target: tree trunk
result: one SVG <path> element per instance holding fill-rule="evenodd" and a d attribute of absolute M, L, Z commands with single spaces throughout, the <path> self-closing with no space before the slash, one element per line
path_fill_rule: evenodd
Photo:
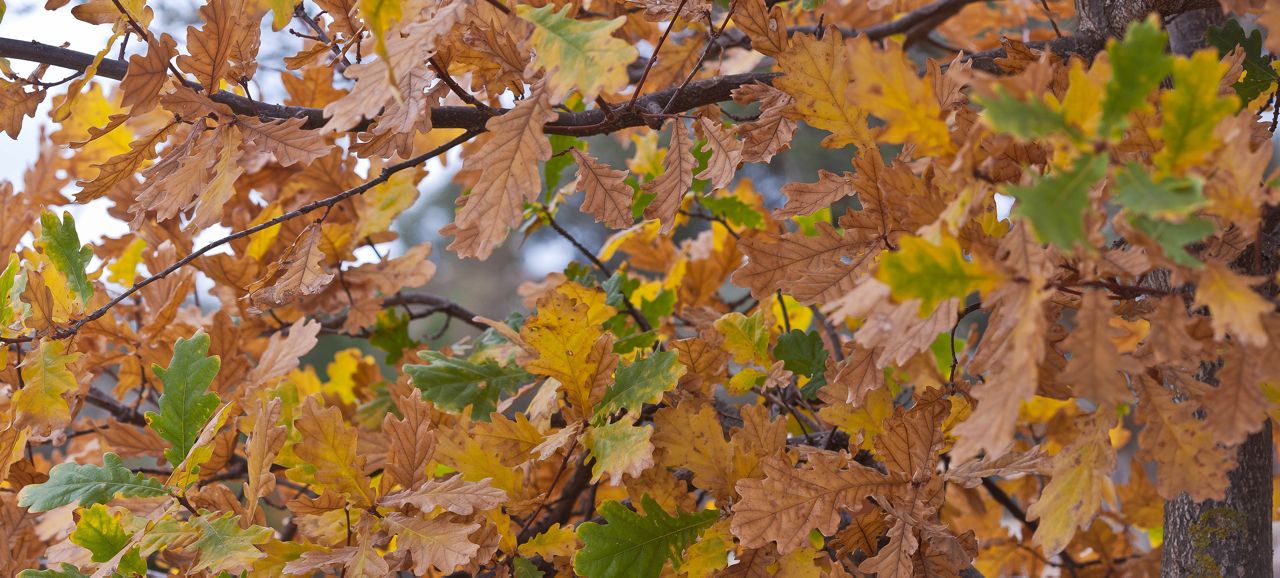
<path fill-rule="evenodd" d="M 1163 564 L 1162 577 L 1263 577 L 1272 575 L 1271 513 L 1272 505 L 1272 456 L 1271 425 L 1269 420 L 1263 430 L 1250 436 L 1239 449 L 1239 465 L 1229 476 L 1230 484 L 1224 501 L 1193 502 L 1185 494 L 1165 503 Z"/>

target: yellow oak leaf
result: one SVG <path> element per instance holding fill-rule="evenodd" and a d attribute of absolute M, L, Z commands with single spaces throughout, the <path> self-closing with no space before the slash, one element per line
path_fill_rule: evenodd
<path fill-rule="evenodd" d="M 1225 263 L 1212 261 L 1206 263 L 1200 274 L 1196 289 L 1195 305 L 1209 307 L 1214 336 L 1217 341 L 1223 341 L 1229 333 L 1244 344 L 1259 347 L 1267 346 L 1269 339 L 1261 318 L 1274 310 L 1274 306 L 1250 287 L 1265 281 L 1234 273 Z"/>
<path fill-rule="evenodd" d="M 930 80 L 921 77 L 896 42 L 890 40 L 883 51 L 874 48 L 867 35 L 861 35 L 854 40 L 849 58 L 853 78 L 852 99 L 866 110 L 885 121 L 885 128 L 879 139 L 891 143 L 914 143 L 920 156 L 944 155 L 954 150 L 948 129 Z"/>
<path fill-rule="evenodd" d="M 1181 174 L 1189 167 L 1200 163 L 1222 143 L 1213 133 L 1218 122 L 1233 114 L 1238 109 L 1238 99 L 1234 94 L 1220 96 L 1219 85 L 1228 65 L 1218 60 L 1217 52 L 1203 49 L 1188 58 L 1175 59 L 1173 66 L 1173 88 L 1161 93 L 1161 123 L 1155 136 L 1163 140 L 1163 146 L 1153 159 L 1154 164 L 1165 174 Z"/>
<path fill-rule="evenodd" d="M 66 425 L 70 418 L 70 408 L 64 396 L 78 389 L 77 378 L 68 366 L 78 360 L 82 354 L 76 352 L 66 353 L 66 341 L 50 340 L 41 340 L 35 350 L 27 353 L 19 367 L 23 381 L 22 388 L 14 392 L 12 402 L 17 412 L 16 421 L 42 434 Z"/>
<path fill-rule="evenodd" d="M 867 125 L 867 113 L 849 93 L 849 87 L 852 77 L 848 44 L 842 40 L 843 34 L 833 28 L 826 31 L 822 39 L 802 34 L 792 36 L 790 48 L 778 58 L 778 66 L 785 75 L 775 80 L 774 84 L 795 99 L 793 107 L 796 114 L 812 126 L 832 133 L 822 141 L 822 147 L 839 148 L 852 144 L 861 149 L 873 145 L 874 140 Z"/>
<path fill-rule="evenodd" d="M 1068 546 L 1077 528 L 1087 529 L 1105 501 L 1115 503 L 1114 489 L 1109 478 L 1115 466 L 1115 451 L 1107 434 L 1111 426 L 1104 411 L 1077 421 L 1079 431 L 1077 438 L 1054 457 L 1052 477 L 1037 501 L 1027 509 L 1027 519 L 1039 521 L 1034 540 L 1048 556 L 1056 555 Z"/>
<path fill-rule="evenodd" d="M 580 540 L 572 528 L 562 527 L 560 523 L 555 523 L 545 531 L 519 545 L 517 551 L 520 555 L 528 557 L 541 556 L 548 561 L 557 558 L 571 558 L 580 546 Z"/>
<path fill-rule="evenodd" d="M 368 507 L 374 503 L 374 496 L 370 481 L 364 473 L 365 458 L 357 452 L 357 430 L 346 422 L 337 408 L 330 406 L 326 407 L 315 397 L 309 397 L 303 402 L 300 415 L 293 425 L 302 437 L 292 451 L 304 462 L 288 471 L 291 478 L 312 481 L 321 488 L 343 495 L 357 507 Z"/>

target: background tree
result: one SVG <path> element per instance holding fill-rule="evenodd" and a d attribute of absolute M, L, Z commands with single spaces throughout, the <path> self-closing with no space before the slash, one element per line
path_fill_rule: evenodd
<path fill-rule="evenodd" d="M 1 184 L 0 243 L 10 251 L 0 283 L 0 521 L 0 574 L 29 576 L 240 575 L 590 576 L 1263 576 L 1271 572 L 1272 418 L 1276 416 L 1280 202 L 1270 171 L 1280 100 L 1271 52 L 1280 50 L 1280 10 L 1264 2 L 1181 0 L 775 2 L 768 0 L 520 3 L 501 0 L 323 0 L 307 3 L 210 0 L 194 14 L 143 0 L 49 1 L 45 9 L 111 30 L 99 53 L 0 37 L 0 130 L 48 132 L 21 184 Z M 535 243 L 555 238 L 579 257 L 562 270 L 522 283 L 516 232 Z M 129 232 L 92 240 L 65 208 L 101 206 Z M 417 204 L 430 170 L 451 175 L 450 190 Z M 452 200 L 438 236 L 424 229 L 440 199 Z"/>

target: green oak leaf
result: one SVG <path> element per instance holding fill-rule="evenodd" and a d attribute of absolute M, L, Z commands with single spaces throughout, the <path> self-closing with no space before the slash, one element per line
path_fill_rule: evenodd
<path fill-rule="evenodd" d="M 1114 200 L 1121 206 L 1133 213 L 1156 218 L 1181 217 L 1187 215 L 1204 204 L 1203 185 L 1201 180 L 1194 178 L 1166 177 L 1157 182 L 1152 181 L 1149 171 L 1137 163 L 1130 163 L 1117 172 L 1114 183 Z"/>
<path fill-rule="evenodd" d="M 165 451 L 165 456 L 171 465 L 177 466 L 183 462 L 194 445 L 197 438 L 209 419 L 216 411 L 220 401 L 217 395 L 207 390 L 220 369 L 220 357 L 208 355 L 210 337 L 201 331 L 189 339 L 179 338 L 175 344 L 173 357 L 167 369 L 153 363 L 153 370 L 164 384 L 164 391 L 158 402 L 159 412 L 146 412 L 146 418 L 149 424 L 171 447 Z"/>
<path fill-rule="evenodd" d="M 1105 87 L 1101 122 L 1103 135 L 1118 135 L 1129 113 L 1144 105 L 1148 94 L 1158 86 L 1172 70 L 1173 59 L 1165 53 L 1167 35 L 1152 19 L 1148 20 L 1131 25 L 1121 41 L 1112 40 L 1108 45 L 1107 52 L 1112 68 L 1112 77 Z"/>
<path fill-rule="evenodd" d="M 638 411 L 644 403 L 655 403 L 660 400 L 663 393 L 675 387 L 679 379 L 685 372 L 685 367 L 678 362 L 678 354 L 673 351 L 663 351 L 621 366 L 616 370 L 614 383 L 608 387 L 597 409 L 595 417 L 599 418 L 620 409 L 625 409 L 630 412 Z"/>
<path fill-rule="evenodd" d="M 65 277 L 69 288 L 79 297 L 81 304 L 88 305 L 93 293 L 93 288 L 88 278 L 87 269 L 94 255 L 91 247 L 80 243 L 73 219 L 69 212 L 64 212 L 61 220 L 53 213 L 46 212 L 41 215 L 41 232 L 38 245 L 48 257 L 57 271 Z"/>
<path fill-rule="evenodd" d="M 522 557 L 516 557 L 513 565 L 516 578 L 544 578 L 545 574 L 542 570 L 537 567 L 533 562 L 526 558 Z"/>
<path fill-rule="evenodd" d="M 1220 56 L 1225 56 L 1238 46 L 1242 48 L 1244 53 L 1243 67 L 1245 74 L 1233 84 L 1233 88 L 1242 101 L 1241 106 L 1246 105 L 1270 89 L 1275 82 L 1280 80 L 1280 76 L 1272 66 L 1269 55 L 1263 53 L 1263 40 L 1261 31 L 1255 29 L 1248 37 L 1239 23 L 1234 19 L 1227 19 L 1222 26 L 1211 28 L 1207 33 L 1208 42 L 1218 49 Z"/>
<path fill-rule="evenodd" d="M 473 407 L 472 417 L 479 420 L 487 420 L 490 413 L 496 410 L 496 404 L 503 392 L 515 390 L 522 383 L 530 379 L 529 374 L 516 365 L 500 365 L 492 359 L 476 362 L 444 355 L 435 351 L 422 351 L 418 356 L 429 364 L 410 364 L 403 367 L 414 385 L 423 391 L 424 397 L 443 409 L 458 412 L 469 406 Z"/>
<path fill-rule="evenodd" d="M 699 197 L 698 202 L 706 208 L 713 215 L 723 219 L 733 226 L 755 229 L 762 229 L 766 226 L 763 214 L 737 197 L 729 196 L 722 197 Z"/>
<path fill-rule="evenodd" d="M 121 549 L 127 545 L 132 534 L 125 530 L 119 518 L 104 504 L 95 504 L 86 509 L 82 509 L 75 529 L 70 536 L 71 541 L 89 551 L 93 562 L 100 563 L 113 559 Z M 146 575 L 146 564 L 135 549 L 123 556 L 119 568 L 140 575 Z"/>
<path fill-rule="evenodd" d="M 18 578 L 89 578 L 89 575 L 80 572 L 76 566 L 65 562 L 60 564 L 60 569 L 31 570 L 33 569 L 24 570 L 17 575 Z"/>
<path fill-rule="evenodd" d="M 1089 189 L 1107 173 L 1108 159 L 1105 155 L 1090 155 L 1079 158 L 1072 168 L 1039 178 L 1033 185 L 1009 187 L 1006 192 L 1017 199 L 1012 213 L 1030 220 L 1040 240 L 1054 245 L 1067 252 L 1072 251 L 1077 243 L 1085 243 L 1084 216 L 1088 206 Z"/>
<path fill-rule="evenodd" d="M 1066 117 L 1062 112 L 1053 110 L 1040 99 L 1024 100 L 1015 97 L 1003 88 L 998 88 L 994 96 L 979 99 L 984 108 L 982 115 L 995 130 L 1026 140 L 1030 140 L 1053 135 L 1065 135 L 1079 139 L 1079 131 L 1068 124 Z"/>
<path fill-rule="evenodd" d="M 1184 222 L 1177 223 L 1135 215 L 1130 217 L 1129 221 L 1131 225 L 1157 242 L 1161 247 L 1166 257 L 1178 264 L 1189 267 L 1198 268 L 1202 266 L 1202 262 L 1184 250 L 1187 245 L 1198 242 L 1213 233 L 1216 229 L 1211 221 L 1194 217 Z"/>
<path fill-rule="evenodd" d="M 646 515 L 642 516 L 617 502 L 605 502 L 599 510 L 607 523 L 586 522 L 579 527 L 578 534 L 585 546 L 573 557 L 574 572 L 588 578 L 655 578 L 660 575 L 666 561 L 677 563 L 685 549 L 696 541 L 701 531 L 710 526 L 719 518 L 719 513 L 714 510 L 671 516 L 648 494 L 640 500 Z"/>
<path fill-rule="evenodd" d="M 828 353 L 819 334 L 815 331 L 802 331 L 798 329 L 793 329 L 779 337 L 773 352 L 775 358 L 784 362 L 784 368 L 797 375 L 801 375 L 814 379 L 822 378 Z"/>
<path fill-rule="evenodd" d="M 107 503 L 117 495 L 129 497 L 154 497 L 168 495 L 168 490 L 159 482 L 135 473 L 123 465 L 122 460 L 114 453 L 103 454 L 103 465 L 65 463 L 54 466 L 49 473 L 49 479 L 44 483 L 25 486 L 19 493 L 19 505 L 33 512 L 43 512 L 74 503 L 84 506 Z"/>

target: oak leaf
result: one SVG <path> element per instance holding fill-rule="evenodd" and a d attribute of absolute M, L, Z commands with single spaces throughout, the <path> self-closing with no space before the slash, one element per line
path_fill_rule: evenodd
<path fill-rule="evenodd" d="M 746 479 L 738 481 L 736 487 L 743 499 L 735 505 L 732 521 L 732 531 L 746 547 L 757 548 L 776 541 L 779 553 L 789 553 L 805 543 L 809 532 L 815 529 L 825 535 L 832 535 L 838 528 L 842 510 L 857 510 L 861 501 L 874 494 L 885 493 L 904 482 L 852 461 L 841 455 L 821 453 L 811 455 L 808 466 L 797 468 L 784 458 L 772 458 L 762 461 L 765 479 Z"/>
<path fill-rule="evenodd" d="M 671 121 L 672 131 L 667 153 L 663 163 L 662 173 L 656 178 L 642 185 L 643 190 L 656 196 L 644 210 L 644 217 L 648 219 L 658 219 L 661 223 L 660 233 L 666 235 L 674 226 L 677 213 L 684 197 L 691 189 L 693 182 L 693 170 L 697 164 L 691 149 L 693 141 L 683 120 L 678 118 Z"/>
<path fill-rule="evenodd" d="M 793 106 L 795 113 L 812 126 L 832 133 L 821 142 L 825 148 L 840 148 L 852 144 L 861 149 L 874 146 L 865 110 L 848 95 L 853 73 L 849 58 L 849 48 L 839 30 L 827 30 L 821 40 L 809 35 L 799 34 L 792 38 L 790 48 L 778 58 L 778 66 L 785 75 L 774 81 L 775 85 L 795 99 Z"/>
<path fill-rule="evenodd" d="M 516 6 L 517 15 L 535 25 L 531 41 L 536 51 L 535 62 L 548 72 L 548 91 L 557 101 L 576 89 L 581 93 L 584 101 L 590 101 L 602 93 L 616 93 L 628 84 L 627 67 L 636 57 L 636 49 L 623 40 L 613 37 L 612 33 L 624 24 L 626 18 L 620 17 L 609 20 L 583 21 L 568 17 L 570 8 L 566 6 L 558 11 L 550 5 L 537 8 L 526 5 Z"/>
<path fill-rule="evenodd" d="M 580 209 L 593 215 L 596 221 L 615 229 L 630 227 L 634 221 L 632 206 L 633 189 L 625 182 L 629 175 L 629 171 L 620 171 L 602 163 L 597 159 L 577 148 L 570 148 L 569 151 L 573 156 L 578 168 L 578 182 L 585 192 L 585 197 Z"/>
<path fill-rule="evenodd" d="M 522 217 L 525 203 L 534 199 L 540 190 L 538 165 L 551 157 L 551 147 L 543 133 L 543 125 L 556 117 L 546 90 L 538 89 L 509 112 L 492 118 L 485 124 L 492 137 L 470 158 L 481 163 L 480 175 L 458 212 L 450 234 L 456 237 L 449 248 L 458 252 L 459 256 L 487 259 L 495 247 L 505 239 L 510 228 L 517 227 Z"/>
<path fill-rule="evenodd" d="M 461 515 L 469 515 L 479 510 L 492 510 L 507 500 L 507 494 L 501 490 L 490 486 L 488 479 L 477 482 L 468 482 L 456 476 L 443 480 L 431 480 L 413 489 L 408 489 L 382 497 L 378 503 L 382 507 L 399 508 L 405 505 L 412 505 L 424 514 L 431 514 L 438 508 L 451 513 Z"/>
<path fill-rule="evenodd" d="M 324 269 L 325 253 L 321 247 L 321 228 L 315 222 L 306 227 L 278 263 L 272 263 L 265 277 L 252 285 L 246 298 L 255 310 L 264 310 L 287 305 L 302 297 L 319 293 L 334 278 L 333 274 L 326 273 Z"/>
<path fill-rule="evenodd" d="M 607 475 L 610 484 L 617 485 L 622 481 L 625 474 L 636 478 L 645 470 L 654 465 L 654 446 L 651 439 L 654 429 L 648 425 L 636 426 L 624 419 L 604 425 L 591 427 L 583 436 L 582 441 L 583 445 L 594 459 L 592 467 L 592 483 L 599 481 Z"/>
<path fill-rule="evenodd" d="M 397 536 L 399 545 L 407 550 L 411 554 L 413 561 L 413 571 L 418 575 L 426 575 L 432 568 L 445 573 L 451 572 L 458 566 L 468 563 L 479 550 L 479 545 L 470 541 L 468 536 L 481 527 L 476 523 L 463 524 L 442 518 L 424 519 L 393 512 L 382 519 L 383 526 Z"/>

